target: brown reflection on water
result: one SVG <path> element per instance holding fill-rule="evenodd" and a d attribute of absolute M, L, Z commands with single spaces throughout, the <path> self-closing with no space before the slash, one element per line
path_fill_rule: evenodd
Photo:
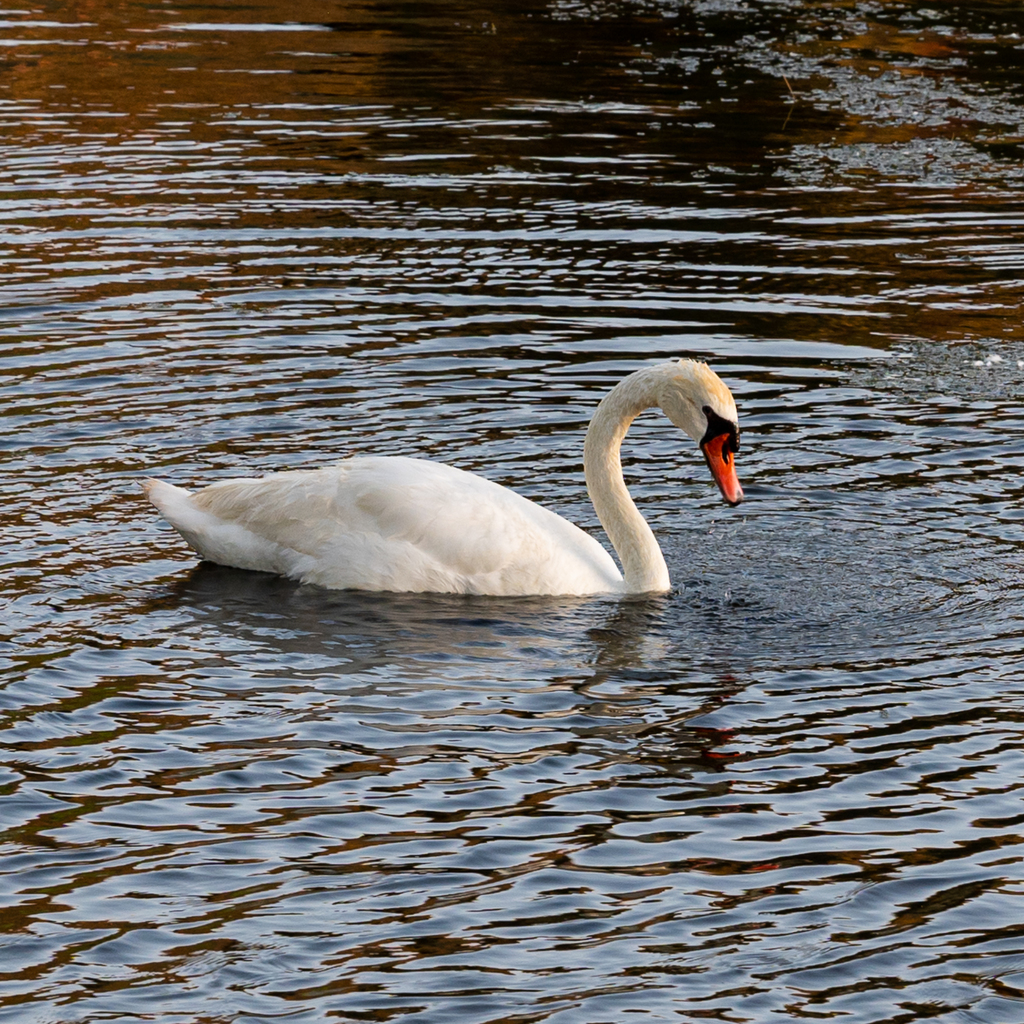
<path fill-rule="evenodd" d="M 54 103 L 54 90 L 67 90 L 60 100 L 99 106 L 138 116 L 158 108 L 200 103 L 217 108 L 310 102 L 387 100 L 402 103 L 431 102 L 470 94 L 480 106 L 519 95 L 513 85 L 525 66 L 558 79 L 566 64 L 586 66 L 585 51 L 599 43 L 602 49 L 590 53 L 606 69 L 631 56 L 626 41 L 609 51 L 612 35 L 549 22 L 544 4 L 485 9 L 469 4 L 434 3 L 393 11 L 371 4 L 313 3 L 307 1 L 286 6 L 271 2 L 238 5 L 210 3 L 179 9 L 139 3 L 76 3 L 64 5 L 53 21 L 11 19 L 4 37 L 11 77 L 4 83 L 16 99 Z M 548 22 L 545 33 L 536 33 L 534 19 Z"/>

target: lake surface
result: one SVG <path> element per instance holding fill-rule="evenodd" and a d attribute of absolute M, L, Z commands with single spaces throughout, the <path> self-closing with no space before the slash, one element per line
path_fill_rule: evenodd
<path fill-rule="evenodd" d="M 0 484 L 3 531 L 0 1022 L 348 1022 L 591 1024 L 630 1021 L 1024 1021 L 1024 338 L 1020 310 L 1024 279 L 1024 13 L 1012 4 L 745 3 L 734 0 L 523 4 L 142 3 L 13 6 L 0 14 Z M 723 505 L 693 444 L 655 414 L 638 419 L 627 440 L 626 478 L 665 550 L 675 589 L 659 599 L 486 599 L 334 592 L 203 564 L 143 500 L 138 483 L 152 474 L 186 486 L 374 452 L 434 457 L 514 487 L 604 538 L 582 487 L 582 436 L 597 399 L 629 370 L 674 356 L 706 357 L 734 391 L 740 412 L 742 507 Z"/>

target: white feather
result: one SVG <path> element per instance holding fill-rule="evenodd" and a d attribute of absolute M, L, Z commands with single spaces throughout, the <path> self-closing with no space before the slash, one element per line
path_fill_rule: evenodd
<path fill-rule="evenodd" d="M 554 513 L 485 478 L 443 464 L 407 457 L 356 457 L 313 471 L 290 471 L 214 484 L 194 493 L 157 480 L 145 481 L 146 496 L 204 559 L 239 568 L 266 571 L 330 588 L 499 595 L 573 595 L 667 589 L 668 576 L 658 545 L 625 490 L 618 464 L 618 447 L 630 421 L 645 404 L 661 404 L 651 390 L 686 367 L 701 367 L 733 401 L 723 383 L 702 364 L 679 362 L 632 374 L 601 403 L 588 435 L 588 483 L 598 511 L 627 567 L 626 581 L 610 556 L 595 539 Z M 617 473 L 622 493 L 595 493 L 592 479 Z M 594 468 L 592 438 L 597 437 L 606 460 Z M 702 389 L 695 401 L 712 401 Z M 638 529 L 649 536 L 621 536 Z M 716 410 L 724 405 L 720 394 L 714 402 Z"/>

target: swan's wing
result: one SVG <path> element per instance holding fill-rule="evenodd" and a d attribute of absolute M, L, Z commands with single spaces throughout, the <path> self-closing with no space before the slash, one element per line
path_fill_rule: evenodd
<path fill-rule="evenodd" d="M 203 537 L 187 516 L 175 518 L 150 489 L 150 496 L 191 545 L 207 558 L 246 568 L 262 568 L 334 588 L 460 592 L 502 594 L 589 593 L 619 589 L 621 577 L 610 556 L 592 538 L 553 513 L 486 479 L 442 464 L 407 458 L 356 458 L 321 470 L 277 473 L 260 479 L 239 479 L 213 485 L 190 497 L 191 516 L 203 518 Z"/>

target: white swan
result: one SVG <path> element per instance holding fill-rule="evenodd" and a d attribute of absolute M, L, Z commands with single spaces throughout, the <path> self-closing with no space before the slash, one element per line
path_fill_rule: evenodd
<path fill-rule="evenodd" d="M 498 595 L 568 595 L 663 592 L 671 583 L 658 542 L 626 490 L 620 462 L 620 445 L 633 419 L 646 408 L 658 405 L 674 423 L 698 442 L 726 502 L 738 505 L 743 496 L 732 457 L 738 447 L 738 421 L 733 395 L 705 363 L 681 359 L 641 369 L 622 380 L 600 403 L 589 426 L 584 447 L 585 479 L 595 510 L 623 564 L 623 576 L 606 550 L 592 537 L 559 516 L 508 489 L 476 475 L 443 464 L 407 457 L 354 457 L 320 470 L 279 472 L 262 477 L 228 480 L 192 493 L 156 479 L 143 484 L 150 501 L 204 559 L 239 568 L 271 572 L 329 588 Z"/>

